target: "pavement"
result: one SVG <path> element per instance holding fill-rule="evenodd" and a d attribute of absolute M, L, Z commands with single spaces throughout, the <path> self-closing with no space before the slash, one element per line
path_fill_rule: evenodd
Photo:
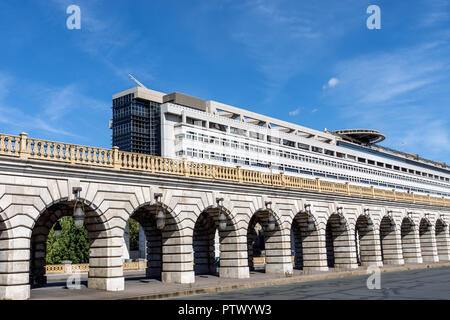
<path fill-rule="evenodd" d="M 38 288 L 31 289 L 31 300 L 116 300 L 121 299 L 142 300 L 165 299 L 184 297 L 183 299 L 235 299 L 261 299 L 261 294 L 259 290 L 272 299 L 315 299 L 353 299 L 358 297 L 373 298 L 372 293 L 367 296 L 366 281 L 368 277 L 366 267 L 361 267 L 357 269 L 341 271 L 333 270 L 322 272 L 311 272 L 307 273 L 296 269 L 292 277 L 287 277 L 283 275 L 267 274 L 261 271 L 253 271 L 249 279 L 237 279 L 221 278 L 211 275 L 196 276 L 196 281 L 192 284 L 184 284 L 164 283 L 155 279 L 146 279 L 144 272 L 125 272 L 125 291 L 111 292 L 87 288 L 87 274 L 81 274 L 80 289 L 66 289 L 66 282 L 67 276 L 48 276 L 48 285 Z M 422 287 L 427 284 L 427 274 L 434 280 L 429 283 L 439 286 L 435 291 L 439 294 L 448 295 L 447 285 L 450 277 L 442 278 L 439 282 L 439 276 L 450 275 L 450 262 L 444 263 L 423 264 L 399 266 L 386 266 L 379 269 L 384 273 L 392 273 L 394 278 L 382 273 L 382 283 L 388 283 L 393 279 L 404 279 L 395 274 L 405 274 L 407 287 L 415 286 L 408 284 L 409 271 L 419 272 L 423 278 Z M 382 285 L 382 290 L 369 290 L 373 291 L 384 292 L 392 287 Z M 393 290 L 399 290 L 403 288 L 399 282 Z M 316 293 L 310 292 L 311 288 L 317 288 Z M 433 276 L 437 270 L 441 272 L 434 278 Z M 301 287 L 297 283 L 309 282 Z M 330 296 L 330 292 L 341 292 Z M 248 289 L 243 293 L 237 290 Z M 344 289 L 339 291 L 342 284 Z"/>

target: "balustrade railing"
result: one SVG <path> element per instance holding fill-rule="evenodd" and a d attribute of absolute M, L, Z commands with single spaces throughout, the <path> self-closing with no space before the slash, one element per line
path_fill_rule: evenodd
<path fill-rule="evenodd" d="M 283 173 L 276 174 L 244 169 L 240 167 L 232 167 L 208 164 L 165 158 L 150 155 L 119 151 L 116 146 L 111 150 L 29 138 L 24 132 L 17 136 L 0 134 L 0 155 L 16 157 L 23 159 L 34 159 L 113 168 L 117 169 L 142 171 L 152 173 L 159 173 L 198 178 L 212 179 L 251 184 L 255 184 L 320 192 L 342 194 L 362 197 L 446 206 L 450 206 L 450 199 L 417 194 L 410 192 L 400 192 L 393 190 L 380 189 L 372 187 L 357 186 L 346 183 L 340 183 L 287 175 Z"/>

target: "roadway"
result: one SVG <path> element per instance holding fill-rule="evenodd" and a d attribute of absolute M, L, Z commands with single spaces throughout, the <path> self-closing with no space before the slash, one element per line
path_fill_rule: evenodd
<path fill-rule="evenodd" d="M 368 299 L 385 299 L 389 300 L 404 299 L 450 299 L 450 267 L 441 267 L 442 268 L 408 270 L 406 271 L 381 273 L 381 289 L 375 289 L 369 290 L 366 285 L 369 275 L 361 276 L 354 276 L 343 278 L 313 281 L 248 289 L 237 290 L 225 292 L 210 294 L 187 296 L 176 300 L 281 300 L 339 299 L 361 300 Z"/>

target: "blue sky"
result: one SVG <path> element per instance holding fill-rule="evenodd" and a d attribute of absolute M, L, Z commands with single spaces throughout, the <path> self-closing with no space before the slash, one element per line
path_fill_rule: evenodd
<path fill-rule="evenodd" d="M 175 91 L 240 107 L 316 129 L 371 128 L 384 132 L 387 138 L 383 145 L 436 160 L 450 162 L 450 42 L 450 0 L 383 1 L 346 0 L 336 1 L 270 0 L 136 1 L 55 0 L 41 1 L 2 0 L 0 4 L 0 33 L 2 41 L 0 58 L 0 133 L 16 134 L 25 130 L 32 137 L 94 146 L 110 147 L 112 137 L 107 123 L 111 116 L 111 95 L 135 85 L 127 76 L 130 72 L 149 88 L 169 93 Z M 66 26 L 66 7 L 76 3 L 81 9 L 81 30 L 68 30 Z M 367 8 L 371 3 L 381 7 L 381 30 L 370 30 L 366 28 Z"/>

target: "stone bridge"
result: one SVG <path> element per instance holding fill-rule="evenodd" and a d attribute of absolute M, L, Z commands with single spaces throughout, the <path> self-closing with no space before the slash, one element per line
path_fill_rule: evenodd
<path fill-rule="evenodd" d="M 341 183 L 247 170 L 237 167 L 227 167 L 182 161 L 126 152 L 33 139 L 23 133 L 18 136 L 0 134 L 0 299 L 28 299 L 33 283 L 46 283 L 45 270 L 46 239 L 51 228 L 60 217 L 74 214 L 76 203 L 82 203 L 90 244 L 88 287 L 103 290 L 116 291 L 125 289 L 122 254 L 124 230 L 130 217 L 136 219 L 145 230 L 148 249 L 148 276 L 160 278 L 163 282 L 193 283 L 196 274 L 215 273 L 214 254 L 214 240 L 217 229 L 220 241 L 220 258 L 219 277 L 247 278 L 252 267 L 254 228 L 257 223 L 264 229 L 265 249 L 265 272 L 290 275 L 294 268 L 306 270 L 327 270 L 331 268 L 357 268 L 358 266 L 446 261 L 450 260 L 450 244 L 447 223 L 450 216 L 450 199 L 446 199 Z M 291 237 L 295 254 L 295 263 L 291 259 Z"/>

